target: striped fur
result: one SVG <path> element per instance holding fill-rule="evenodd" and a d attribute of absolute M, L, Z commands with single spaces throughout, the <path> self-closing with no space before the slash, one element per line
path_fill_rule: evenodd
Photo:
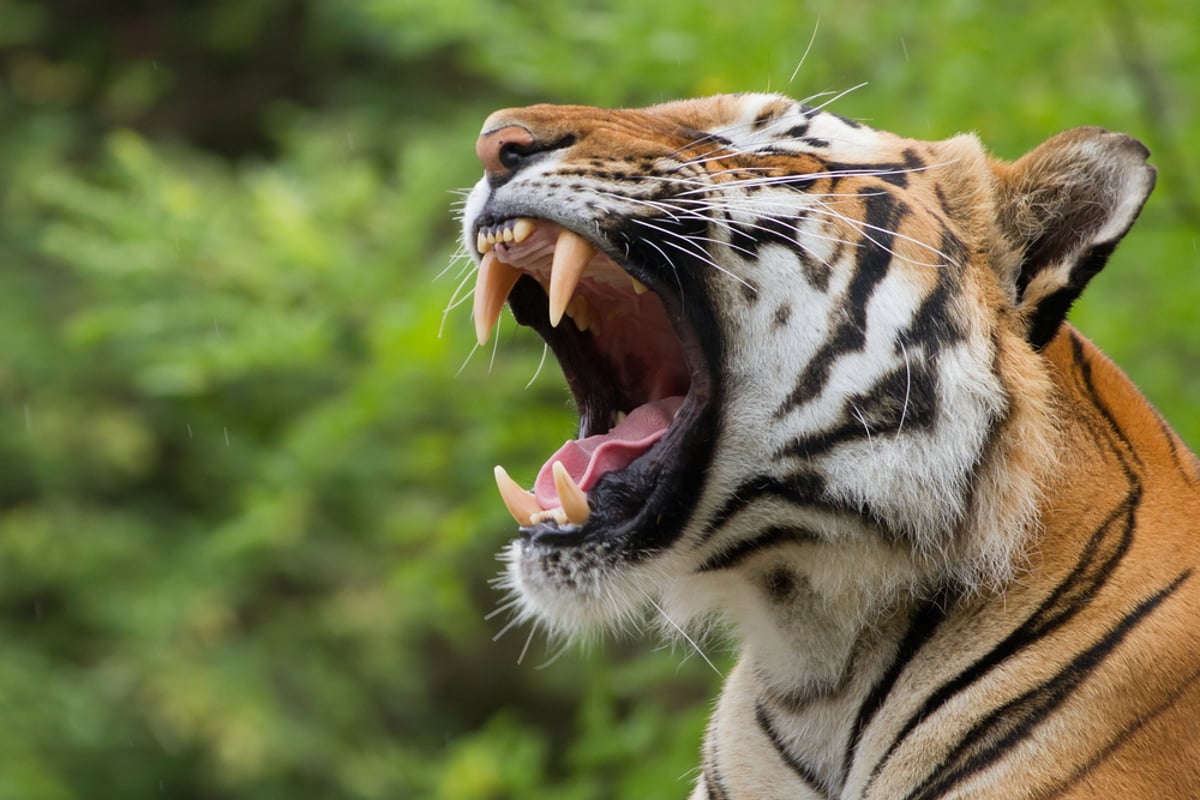
<path fill-rule="evenodd" d="M 483 218 L 517 214 L 554 220 L 583 234 L 621 265 L 676 293 L 711 361 L 711 411 L 680 475 L 688 488 L 660 498 L 659 524 L 608 536 L 603 491 L 593 492 L 593 517 L 569 546 L 527 533 L 507 550 L 508 578 L 528 616 L 563 633 L 620 622 L 652 601 L 673 624 L 696 627 L 720 619 L 733 628 L 742 652 L 710 723 L 693 798 L 1200 798 L 1200 464 L 1116 367 L 1064 321 L 1067 309 L 1132 225 L 1155 181 L 1143 147 L 1128 137 L 1086 127 L 1058 135 L 1013 164 L 991 159 L 971 135 L 934 143 L 907 140 L 777 96 L 739 94 L 626 111 L 549 106 L 498 111 L 484 128 L 519 127 L 547 145 L 500 180 L 493 173 L 472 191 L 464 217 L 469 242 Z"/>

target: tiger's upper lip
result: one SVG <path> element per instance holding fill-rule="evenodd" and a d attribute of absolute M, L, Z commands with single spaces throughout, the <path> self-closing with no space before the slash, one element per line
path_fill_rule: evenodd
<path fill-rule="evenodd" d="M 542 468 L 536 496 L 526 491 L 498 467 L 496 478 L 503 498 L 527 540 L 558 545 L 572 544 L 588 537 L 605 538 L 646 528 L 650 520 L 667 516 L 658 507 L 672 481 L 663 479 L 695 463 L 684 453 L 689 434 L 709 411 L 712 383 L 699 340 L 679 309 L 682 299 L 650 291 L 656 281 L 642 281 L 630 274 L 638 265 L 618 264 L 594 243 L 560 223 L 538 216 L 481 216 L 473 228 L 476 250 L 482 252 L 474 302 L 476 333 L 481 343 L 486 341 L 507 300 L 518 322 L 538 330 L 558 358 L 579 410 L 581 439 L 602 439 L 632 410 L 678 397 L 675 420 L 632 461 L 595 477 L 593 468 L 581 488 L 579 478 L 551 461 Z M 547 501 L 557 493 L 557 506 Z"/>
<path fill-rule="evenodd" d="M 548 293 L 550 326 L 557 327 L 565 314 L 571 317 L 581 331 L 588 331 L 596 323 L 588 299 L 588 293 L 576 293 L 585 272 L 593 286 L 603 285 L 618 292 L 608 299 L 616 301 L 609 309 L 620 312 L 628 303 L 619 301 L 619 291 L 631 289 L 635 295 L 645 294 L 647 287 L 610 259 L 591 242 L 572 230 L 547 220 L 528 217 L 511 217 L 477 228 L 476 247 L 481 256 L 474 299 L 474 316 L 477 338 L 481 346 L 486 343 L 508 297 L 522 273 L 530 275 L 541 282 Z"/>

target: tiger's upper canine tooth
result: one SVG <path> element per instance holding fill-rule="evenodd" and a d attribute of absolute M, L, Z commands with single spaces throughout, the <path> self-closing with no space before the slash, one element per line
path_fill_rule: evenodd
<path fill-rule="evenodd" d="M 499 260 L 494 252 L 487 252 L 483 257 L 479 266 L 473 304 L 473 313 L 477 339 L 481 346 L 487 343 L 491 331 L 498 321 L 504 303 L 522 273 L 519 269 Z"/>
<path fill-rule="evenodd" d="M 588 263 L 597 251 L 595 247 L 581 236 L 564 228 L 558 236 L 553 257 L 549 293 L 549 318 L 552 327 L 557 327 Z"/>
<path fill-rule="evenodd" d="M 531 526 L 534 515 L 540 514 L 542 510 L 533 495 L 523 489 L 519 484 L 514 481 L 502 467 L 497 465 L 494 469 L 494 475 L 502 499 L 510 513 L 519 525 L 526 526 Z"/>
<path fill-rule="evenodd" d="M 590 516 L 590 508 L 587 500 L 587 496 L 570 475 L 561 462 L 555 461 L 552 468 L 556 491 L 563 509 L 569 522 L 578 525 L 583 525 Z"/>

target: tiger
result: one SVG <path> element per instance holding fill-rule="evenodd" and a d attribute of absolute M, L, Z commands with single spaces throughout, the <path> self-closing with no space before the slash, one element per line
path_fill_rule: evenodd
<path fill-rule="evenodd" d="M 703 736 L 691 799 L 1200 798 L 1200 463 L 1126 376 L 1066 319 L 1070 307 L 1132 226 L 1157 181 L 1147 148 L 1132 137 L 1095 127 L 1068 129 L 1010 163 L 988 154 L 975 133 L 922 142 L 885 132 L 819 106 L 777 95 L 748 93 L 683 100 L 624 110 L 546 104 L 499 110 L 487 117 L 475 147 L 484 173 L 462 204 L 462 231 L 475 273 L 472 319 L 480 345 L 488 342 L 506 303 L 517 323 L 535 330 L 559 362 L 579 416 L 578 431 L 548 458 L 528 488 L 497 466 L 494 479 L 518 529 L 502 554 L 516 619 L 568 637 L 659 616 L 665 631 L 729 630 L 737 652 Z"/>

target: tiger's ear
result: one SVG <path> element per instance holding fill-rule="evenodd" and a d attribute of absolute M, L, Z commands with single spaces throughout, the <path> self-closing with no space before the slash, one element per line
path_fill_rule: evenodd
<path fill-rule="evenodd" d="M 1150 151 L 1141 143 L 1128 136 L 1086 126 L 1061 133 L 1011 164 L 995 162 L 997 223 L 1020 257 L 1007 278 L 1018 309 L 1025 319 L 1027 340 L 1037 349 L 1054 337 L 1072 303 L 1101 268 L 1133 223 L 1154 186 L 1157 170 L 1145 163 Z"/>

